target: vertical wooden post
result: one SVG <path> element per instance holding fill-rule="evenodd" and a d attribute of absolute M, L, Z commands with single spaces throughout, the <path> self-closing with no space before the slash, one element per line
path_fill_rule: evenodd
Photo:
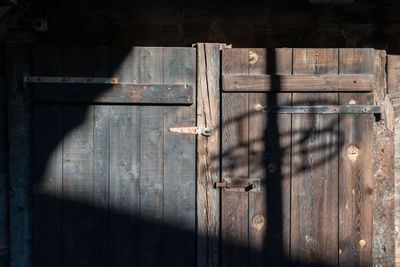
<path fill-rule="evenodd" d="M 10 265 L 27 267 L 31 266 L 31 242 L 32 238 L 31 225 L 31 220 L 32 216 L 31 211 L 31 141 L 32 137 L 31 130 L 31 99 L 29 89 L 24 87 L 23 80 L 23 76 L 29 72 L 30 64 L 30 49 L 26 45 L 20 44 L 7 46 L 6 51 L 8 94 L 9 158 L 9 192 L 10 196 L 9 201 L 10 229 Z"/>
<path fill-rule="evenodd" d="M 197 43 L 197 127 L 210 127 L 214 128 L 214 134 L 208 137 L 199 135 L 197 139 L 197 227 L 198 234 L 197 249 L 197 260 L 198 266 L 219 266 L 219 261 L 220 203 L 220 194 L 218 190 L 214 189 L 214 183 L 220 180 L 219 164 L 220 150 L 219 144 L 220 132 L 220 86 L 219 82 L 220 74 L 220 44 L 212 43 Z"/>
<path fill-rule="evenodd" d="M 395 249 L 392 253 L 393 262 L 396 266 L 400 265 L 400 234 L 398 230 L 400 226 L 400 56 L 396 55 L 387 55 L 387 74 L 388 94 L 391 100 L 394 113 L 394 140 L 390 144 L 394 150 L 394 162 L 391 160 L 394 164 L 394 186 L 394 199 L 392 209 L 394 212 L 392 223 L 391 232 L 394 240 L 390 247 Z"/>
<path fill-rule="evenodd" d="M 0 266 L 9 266 L 9 238 L 8 197 L 8 155 L 7 132 L 7 103 L 5 78 L 2 74 L 0 77 Z"/>
<path fill-rule="evenodd" d="M 394 265 L 395 244 L 393 238 L 395 229 L 393 224 L 394 220 L 393 212 L 394 204 L 393 198 L 394 184 L 394 132 L 390 130 L 392 124 L 388 115 L 391 107 L 387 105 L 388 97 L 386 67 L 386 52 L 382 50 L 375 50 L 374 71 L 374 82 L 375 104 L 384 108 L 384 114 L 379 122 L 375 123 L 374 132 L 374 158 L 375 162 L 374 167 L 374 194 L 373 227 L 373 262 L 374 266 L 390 266 Z"/>

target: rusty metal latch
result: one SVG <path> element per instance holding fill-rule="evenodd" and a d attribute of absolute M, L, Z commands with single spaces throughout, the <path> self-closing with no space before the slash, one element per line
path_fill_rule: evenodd
<path fill-rule="evenodd" d="M 225 178 L 220 182 L 215 183 L 215 188 L 222 188 L 228 191 L 244 192 L 253 191 L 259 192 L 261 188 L 260 178 Z"/>
<path fill-rule="evenodd" d="M 207 128 L 194 127 L 191 126 L 187 127 L 174 127 L 169 129 L 169 133 L 170 132 L 178 134 L 182 134 L 199 135 L 208 136 L 212 135 L 214 131 L 213 128 Z"/>

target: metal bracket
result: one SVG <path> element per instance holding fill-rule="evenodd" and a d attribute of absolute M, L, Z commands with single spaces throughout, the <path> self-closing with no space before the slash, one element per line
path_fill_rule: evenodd
<path fill-rule="evenodd" d="M 169 132 L 180 134 L 200 135 L 206 136 L 210 136 L 212 135 L 214 131 L 213 128 L 202 128 L 190 126 L 188 127 L 174 127 L 169 129 Z"/>
<path fill-rule="evenodd" d="M 261 188 L 261 183 L 259 178 L 225 178 L 220 182 L 215 183 L 215 188 L 222 188 L 227 191 L 246 192 L 252 191 L 253 192 L 259 192 Z"/>
<path fill-rule="evenodd" d="M 352 105 L 330 106 L 331 105 L 323 106 L 270 106 L 272 107 L 259 105 L 255 106 L 256 111 L 267 111 L 272 113 L 285 114 L 376 114 L 381 112 L 380 106 L 368 105 Z"/>

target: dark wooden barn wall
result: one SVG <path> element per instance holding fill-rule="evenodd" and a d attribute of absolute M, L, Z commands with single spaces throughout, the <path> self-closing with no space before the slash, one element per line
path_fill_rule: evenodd
<path fill-rule="evenodd" d="M 10 221 L 10 243 L 8 243 L 7 234 L 2 235 L 5 255 L 4 259 L 8 258 L 8 249 L 10 245 L 11 255 L 11 262 L 16 266 L 29 266 L 31 262 L 30 245 L 31 240 L 30 223 L 31 219 L 30 184 L 31 179 L 30 166 L 30 148 L 27 144 L 31 143 L 30 136 L 30 94 L 29 87 L 24 88 L 22 81 L 23 74 L 30 73 L 30 59 L 34 58 L 26 47 L 19 45 L 12 45 L 7 51 L 8 73 L 7 77 L 9 81 L 8 104 L 8 131 L 10 143 L 9 165 L 10 185 L 9 211 L 5 209 L 3 215 L 9 213 Z M 110 186 L 104 182 L 108 178 L 102 176 L 101 168 L 105 167 L 104 160 L 111 156 L 110 152 L 106 153 L 94 153 L 98 151 L 103 152 L 108 149 L 101 146 L 97 147 L 93 144 L 99 144 L 110 136 L 111 131 L 105 135 L 94 135 L 96 122 L 105 122 L 105 124 L 98 123 L 99 131 L 104 127 L 111 130 L 110 123 L 104 118 L 109 118 L 113 108 L 109 106 L 86 105 L 84 109 L 82 105 L 69 106 L 59 105 L 43 104 L 35 108 L 35 112 L 43 112 L 46 119 L 62 118 L 62 122 L 52 120 L 51 127 L 46 130 L 55 134 L 44 140 L 47 144 L 52 143 L 63 128 L 75 122 L 68 120 L 65 110 L 77 111 L 81 109 L 89 110 L 88 116 L 91 116 L 92 120 L 84 124 L 74 132 L 72 137 L 68 135 L 65 139 L 68 145 L 72 138 L 79 136 L 83 142 L 76 145 L 84 149 L 78 150 L 83 153 L 89 146 L 84 145 L 92 142 L 92 153 L 86 152 L 93 161 L 93 166 L 87 169 L 93 174 L 93 179 L 78 192 L 84 199 L 91 198 L 93 202 L 89 209 L 93 211 L 92 215 L 86 216 L 85 209 L 79 210 L 79 206 L 72 203 L 65 205 L 67 209 L 77 210 L 84 215 L 80 218 L 81 222 L 96 222 L 97 231 L 107 228 L 108 222 L 107 217 L 117 215 L 104 212 L 104 208 L 110 204 L 110 200 L 103 198 Z M 374 262 L 378 264 L 393 264 L 394 258 L 395 231 L 393 229 L 393 205 L 398 205 L 393 198 L 393 182 L 390 170 L 392 157 L 391 145 L 394 136 L 389 131 L 380 131 L 374 138 L 378 142 L 376 149 L 383 152 L 377 154 L 375 169 L 375 194 L 374 211 Z M 218 249 L 212 249 L 214 242 L 218 242 L 214 234 L 218 232 L 218 226 L 212 224 L 216 219 L 213 214 L 217 214 L 213 205 L 217 202 L 215 196 L 210 196 L 210 200 L 216 201 L 208 207 L 211 212 L 206 212 L 204 221 L 210 222 L 207 229 L 210 239 L 204 239 L 199 245 L 209 242 L 205 247 L 211 255 L 210 262 L 218 262 Z M 386 88 L 385 72 L 386 62 L 386 55 L 381 53 L 383 51 L 376 51 L 375 62 L 376 89 L 378 94 L 385 92 Z M 91 260 L 94 264 L 98 261 L 103 262 L 110 258 L 109 253 L 102 253 L 107 250 L 102 240 L 93 239 L 94 246 L 93 253 L 98 256 Z M 218 62 L 218 58 L 213 54 L 217 53 L 217 46 L 208 46 L 205 55 L 205 68 L 209 70 L 215 65 L 207 65 L 210 58 Z M 48 64 L 54 64 L 54 70 L 50 69 L 44 74 L 49 75 L 53 71 L 60 70 L 60 66 L 54 63 L 47 53 L 54 53 L 61 57 L 60 49 L 47 50 L 43 58 L 47 58 Z M 141 235 L 141 239 L 148 234 L 157 236 L 161 230 L 155 225 L 151 225 Z M 149 214 L 155 220 L 163 220 L 155 209 L 144 209 L 143 214 Z M 210 93 L 214 91 L 213 86 L 218 86 L 218 81 L 209 76 L 205 80 L 211 83 L 202 87 L 209 87 Z M 397 78 L 393 78 L 389 83 L 390 89 L 395 98 L 398 89 L 396 84 Z M 216 179 L 218 174 L 211 172 L 210 180 L 204 180 L 204 187 L 212 188 L 212 181 Z M 94 55 L 101 54 L 108 49 L 100 48 L 80 53 Z M 90 73 L 101 75 L 103 71 L 109 73 L 109 69 L 105 70 L 98 66 L 102 64 L 96 64 L 96 71 L 90 68 Z M 156 160 L 149 163 L 149 176 L 159 177 L 150 169 L 160 162 Z M 148 253 L 141 260 L 158 261 L 157 257 L 152 257 L 153 253 Z M 85 128 L 92 128 L 93 135 L 89 138 L 83 134 Z M 52 155 L 59 155 L 50 158 L 56 167 L 61 155 L 52 153 Z M 44 186 L 43 190 L 47 190 L 53 187 L 60 189 L 60 185 L 50 183 L 48 187 Z M 63 203 L 51 202 L 51 208 L 63 207 Z M 46 173 L 59 175 L 55 169 L 48 169 Z M 149 204 L 148 207 L 157 207 L 158 199 L 152 199 L 153 206 Z M 140 118 L 140 120 L 152 122 L 151 113 L 148 118 Z M 93 188 L 92 192 L 85 194 L 85 190 L 89 190 L 91 181 Z M 156 77 L 143 78 L 143 83 L 148 81 Z M 154 140 L 152 136 L 147 137 L 140 135 L 141 138 Z M 75 172 L 74 177 L 80 178 L 81 173 Z M 209 147 L 216 149 L 213 143 L 207 143 Z M 70 187 L 65 189 L 65 193 L 71 193 Z M 70 232 L 74 231 L 66 225 L 65 229 Z M 78 155 L 83 160 L 79 161 L 84 163 L 87 159 Z M 108 65 L 112 65 L 109 55 L 108 58 Z M 52 232 L 54 227 L 50 225 L 48 229 Z M 153 53 L 146 58 L 148 59 L 153 58 Z M 93 183 L 96 176 L 99 183 Z M 148 128 L 156 128 L 149 123 Z M 126 54 L 130 51 L 124 50 L 122 54 Z M 158 73 L 153 67 L 150 71 Z M 378 101 L 382 102 L 383 97 L 379 97 Z M 86 69 L 86 67 L 80 66 L 76 68 Z M 218 153 L 218 150 L 210 150 L 214 153 Z M 46 199 L 35 199 L 39 201 L 46 201 Z M 256 227 L 250 231 L 259 231 Z M 54 240 L 49 240 L 50 244 L 54 244 Z M 44 112 L 47 109 L 55 112 Z M 145 161 L 141 153 L 140 159 Z M 153 247 L 153 243 L 145 246 Z M 98 210 L 93 207 L 103 207 Z M 85 233 L 84 226 L 81 233 Z M 123 58 L 121 55 L 114 58 Z M 141 111 L 146 110 L 144 105 Z M 132 153 L 125 157 L 130 158 Z M 395 73 L 397 68 L 392 68 Z M 203 57 L 199 53 L 198 58 Z M 62 56 L 68 59 L 68 55 Z M 7 222 L 1 224 L 7 226 Z M 70 65 L 79 64 L 75 62 Z M 76 244 L 65 244 L 72 246 Z M 86 62 L 86 66 L 91 65 Z M 250 135 L 258 134 L 254 132 Z M 208 154 L 210 159 L 212 154 Z M 257 153 L 253 157 L 257 158 Z M 55 216 L 55 220 L 60 219 Z M 146 249 L 144 245 L 141 249 Z M 259 53 L 262 51 L 254 50 Z M 151 145 L 149 142 L 149 150 Z"/>
<path fill-rule="evenodd" d="M 60 104 L 35 102 L 33 116 L 33 171 L 34 184 L 33 207 L 33 265 L 40 266 L 80 265 L 85 266 L 127 266 L 140 262 L 144 266 L 166 264 L 170 266 L 186 266 L 195 264 L 195 141 L 193 136 L 170 134 L 167 129 L 176 125 L 195 125 L 195 105 L 175 106 Z M 83 48 L 37 48 L 32 52 L 32 74 L 47 76 L 85 76 L 108 77 L 112 75 L 119 77 L 120 82 L 165 84 L 182 83 L 196 86 L 195 48 L 135 48 L 131 49 Z M 29 248 L 14 250 L 19 244 L 29 246 L 30 235 L 18 239 L 14 238 L 12 263 L 16 266 L 29 266 L 30 256 L 25 254 Z M 30 222 L 12 215 L 14 233 L 23 235 L 29 228 Z M 17 184 L 18 193 L 24 197 L 29 186 Z M 10 168 L 30 167 L 16 162 Z M 18 203 L 14 205 L 30 209 L 30 204 Z M 29 120 L 19 122 L 29 124 Z M 19 136 L 14 142 L 25 136 Z M 23 179 L 29 181 L 28 175 Z M 15 146 L 23 148 L 23 144 Z"/>

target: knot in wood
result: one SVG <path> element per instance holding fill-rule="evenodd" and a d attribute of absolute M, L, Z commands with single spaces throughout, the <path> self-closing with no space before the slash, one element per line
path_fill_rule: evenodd
<path fill-rule="evenodd" d="M 359 154 L 359 149 L 356 147 L 352 145 L 353 146 L 350 146 L 347 150 L 347 156 L 351 161 L 355 161 L 357 158 Z"/>
<path fill-rule="evenodd" d="M 252 224 L 253 222 L 253 226 L 259 229 L 264 225 L 265 219 L 262 215 L 255 215 L 257 216 L 253 217 Z"/>
<path fill-rule="evenodd" d="M 249 53 L 249 62 L 250 64 L 254 64 L 258 62 L 259 58 L 257 54 L 255 52 L 251 51 Z"/>

